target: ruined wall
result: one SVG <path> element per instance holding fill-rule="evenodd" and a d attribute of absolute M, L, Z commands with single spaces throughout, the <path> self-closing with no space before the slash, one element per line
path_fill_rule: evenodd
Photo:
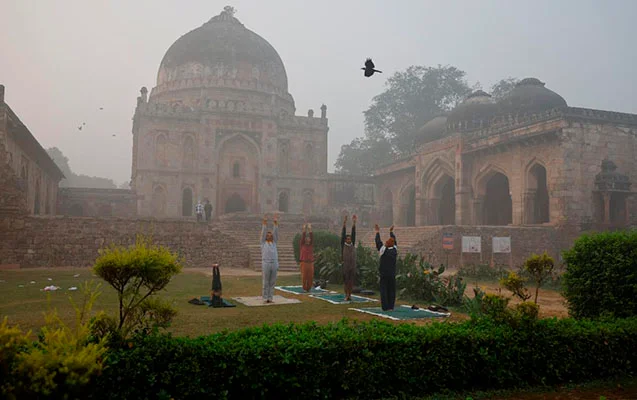
<path fill-rule="evenodd" d="M 558 263 L 562 252 L 570 247 L 580 232 L 570 232 L 552 227 L 510 227 L 470 226 L 441 226 L 436 230 L 429 230 L 414 248 L 414 252 L 421 254 L 426 258 L 430 256 L 430 251 L 433 263 L 446 263 L 448 254 L 449 265 L 456 267 L 462 264 L 466 265 L 475 264 L 499 264 L 508 266 L 511 260 L 514 268 L 520 266 L 532 253 L 539 254 L 545 251 Z M 482 254 L 470 253 L 463 253 L 461 261 L 462 236 L 481 236 Z M 511 254 L 501 253 L 492 254 L 492 237 L 511 237 Z M 453 235 L 453 250 L 447 251 L 442 247 L 443 233 L 449 233 Z"/>
<path fill-rule="evenodd" d="M 0 215 L 0 265 L 19 265 L 23 267 L 47 267 L 66 266 L 83 267 L 93 265 L 99 249 L 110 244 L 132 244 L 137 234 L 151 235 L 155 243 L 166 246 L 184 257 L 186 267 L 207 267 L 216 262 L 229 267 L 247 267 L 249 262 L 249 252 L 246 248 L 212 226 L 186 221 L 164 221 L 149 219 L 139 219 L 135 220 L 111 218 L 22 216 L 20 215 Z"/>
<path fill-rule="evenodd" d="M 57 214 L 60 215 L 94 217 L 110 217 L 108 216 L 119 217 L 134 218 L 137 214 L 137 197 L 131 190 L 125 189 L 104 189 L 82 188 L 60 188 L 58 194 Z"/>

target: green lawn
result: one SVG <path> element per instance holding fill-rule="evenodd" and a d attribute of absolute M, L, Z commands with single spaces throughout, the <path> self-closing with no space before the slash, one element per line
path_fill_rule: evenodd
<path fill-rule="evenodd" d="M 179 311 L 169 331 L 177 335 L 193 336 L 202 335 L 227 329 L 231 330 L 264 324 L 315 321 L 319 323 L 335 322 L 345 317 L 358 320 L 369 320 L 377 317 L 349 310 L 350 305 L 336 305 L 303 295 L 298 296 L 278 291 L 274 294 L 300 299 L 303 303 L 262 307 L 248 307 L 238 303 L 237 307 L 220 309 L 192 305 L 186 302 L 194 297 L 209 295 L 211 278 L 200 273 L 187 270 L 173 279 L 161 296 L 171 301 Z M 88 269 L 63 270 L 53 269 L 0 270 L 0 294 L 0 317 L 8 316 L 10 324 L 18 324 L 24 329 L 31 329 L 35 331 L 43 325 L 43 313 L 50 306 L 55 307 L 64 320 L 70 322 L 74 321 L 74 311 L 67 297 L 81 298 L 79 292 L 66 291 L 67 287 L 78 286 L 86 280 L 102 281 Z M 224 276 L 222 271 L 223 297 L 231 301 L 232 297 L 261 295 L 261 276 Z M 102 293 L 94 308 L 94 312 L 100 310 L 115 313 L 117 304 L 115 292 L 103 282 Z M 300 285 L 300 275 L 278 277 L 277 285 Z M 52 292 L 44 292 L 39 289 L 53 284 L 66 290 Z M 331 285 L 329 290 L 342 291 L 341 285 Z M 378 304 L 362 303 L 363 307 L 378 306 Z M 410 323 L 423 324 L 429 321 L 419 321 Z M 75 278 L 75 273 L 81 276 Z"/>

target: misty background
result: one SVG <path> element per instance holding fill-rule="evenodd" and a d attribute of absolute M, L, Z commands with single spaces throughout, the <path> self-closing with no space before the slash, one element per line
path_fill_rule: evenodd
<path fill-rule="evenodd" d="M 246 27 L 263 37 L 277 50 L 286 68 L 290 92 L 295 99 L 297 115 L 305 115 L 310 107 L 317 113 L 322 102 L 328 106 L 329 132 L 328 164 L 331 172 L 342 146 L 365 134 L 364 111 L 370 107 L 373 97 L 383 92 L 387 78 L 413 65 L 433 67 L 447 64 L 465 72 L 468 85 L 479 85 L 486 90 L 503 78 L 537 77 L 566 99 L 569 105 L 637 114 L 636 35 L 637 0 L 592 1 L 588 0 L 496 1 L 408 1 L 392 3 L 386 1 L 330 0 L 311 2 L 292 0 L 263 1 L 159 0 L 55 0 L 1 0 L 0 5 L 0 82 L 6 86 L 5 99 L 44 147 L 57 147 L 65 154 L 74 173 L 113 179 L 119 185 L 130 180 L 132 149 L 132 118 L 140 86 L 154 87 L 159 64 L 167 49 L 182 35 L 202 25 L 228 5 L 236 7 L 236 16 Z M 371 57 L 383 73 L 364 79 L 361 69 L 366 57 Z"/>

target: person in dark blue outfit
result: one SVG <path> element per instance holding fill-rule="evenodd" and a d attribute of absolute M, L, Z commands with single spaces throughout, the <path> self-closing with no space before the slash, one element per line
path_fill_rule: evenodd
<path fill-rule="evenodd" d="M 397 251 L 397 242 L 396 237 L 393 232 L 394 226 L 390 226 L 390 238 L 383 244 L 380 237 L 380 229 L 377 223 L 374 228 L 376 232 L 375 239 L 375 243 L 380 255 L 380 264 L 379 268 L 380 274 L 380 285 L 381 305 L 383 311 L 393 311 L 395 303 L 396 291 L 396 273 Z"/>

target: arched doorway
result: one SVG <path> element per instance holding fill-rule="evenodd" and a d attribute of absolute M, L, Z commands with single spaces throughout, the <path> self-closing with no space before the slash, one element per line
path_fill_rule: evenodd
<path fill-rule="evenodd" d="M 217 152 L 218 160 L 218 174 L 219 188 L 217 192 L 218 213 L 223 213 L 227 209 L 231 212 L 247 211 L 252 212 L 259 212 L 259 192 L 258 188 L 260 179 L 260 153 L 258 144 L 251 138 L 242 134 L 235 134 L 223 138 L 219 143 L 219 148 Z M 232 200 L 236 205 L 228 204 Z"/>
<path fill-rule="evenodd" d="M 183 216 L 187 217 L 192 216 L 193 210 L 193 193 L 191 188 L 184 188 L 182 192 L 182 216 Z"/>
<path fill-rule="evenodd" d="M 438 207 L 438 225 L 451 225 L 455 224 L 455 182 L 450 176 L 446 175 L 439 181 L 438 185 L 440 188 L 440 203 Z"/>
<path fill-rule="evenodd" d="M 159 217 L 164 217 L 166 214 L 166 192 L 162 186 L 156 186 L 153 192 L 151 203 L 151 210 L 152 216 Z"/>
<path fill-rule="evenodd" d="M 401 198 L 401 225 L 406 226 L 415 226 L 415 189 L 414 185 L 410 185 L 402 191 Z"/>
<path fill-rule="evenodd" d="M 83 207 L 79 204 L 73 204 L 69 209 L 69 215 L 72 216 L 80 217 L 84 215 L 83 211 Z"/>
<path fill-rule="evenodd" d="M 544 166 L 536 163 L 529 170 L 527 177 L 527 190 L 525 194 L 525 215 L 526 223 L 531 224 L 538 224 L 545 223 L 550 221 L 549 206 L 549 198 L 547 184 L 547 172 Z"/>
<path fill-rule="evenodd" d="M 499 172 L 495 172 L 486 183 L 483 211 L 483 225 L 507 225 L 512 223 L 512 200 L 510 192 L 509 180 L 505 175 Z"/>
<path fill-rule="evenodd" d="M 289 197 L 288 192 L 284 191 L 279 194 L 278 205 L 278 210 L 281 212 L 285 212 L 287 213 L 289 209 Z"/>
<path fill-rule="evenodd" d="M 226 213 L 241 212 L 246 211 L 246 204 L 243 198 L 237 193 L 233 193 L 226 202 L 224 212 Z"/>

